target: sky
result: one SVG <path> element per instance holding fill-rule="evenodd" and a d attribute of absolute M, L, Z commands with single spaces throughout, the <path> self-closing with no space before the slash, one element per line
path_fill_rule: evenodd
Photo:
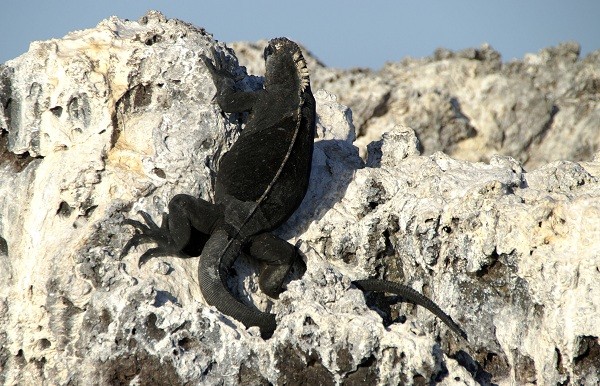
<path fill-rule="evenodd" d="M 431 55 L 437 47 L 459 50 L 487 43 L 500 52 L 504 61 L 523 58 L 525 53 L 534 53 L 545 47 L 553 46 L 566 41 L 578 41 L 581 45 L 583 56 L 600 48 L 600 0 L 505 0 L 501 1 L 449 0 L 394 1 L 370 0 L 319 1 L 311 0 L 277 1 L 256 0 L 252 1 L 152 0 L 106 0 L 102 1 L 70 0 L 4 0 L 0 11 L 0 64 L 26 52 L 31 41 L 59 38 L 74 30 L 92 28 L 102 20 L 112 15 L 136 21 L 150 9 L 160 10 L 167 18 L 177 18 L 204 28 L 219 41 L 253 41 L 281 36 L 285 36 L 302 44 L 328 66 L 344 68 L 361 67 L 380 68 L 388 61 L 398 61 L 408 56 L 415 58 Z"/>

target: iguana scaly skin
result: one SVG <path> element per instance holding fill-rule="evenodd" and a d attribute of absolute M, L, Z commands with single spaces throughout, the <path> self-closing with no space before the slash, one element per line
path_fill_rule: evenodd
<path fill-rule="evenodd" d="M 143 242 L 154 241 L 158 246 L 150 249 L 140 257 L 139 264 L 143 264 L 152 257 L 170 255 L 189 257 L 185 253 L 190 244 L 195 244 L 198 232 L 208 238 L 201 252 L 198 270 L 200 289 L 207 303 L 216 307 L 219 311 L 240 321 L 246 326 L 258 326 L 264 338 L 271 336 L 276 327 L 275 316 L 247 306 L 234 297 L 226 286 L 227 272 L 242 251 L 264 264 L 259 277 L 259 285 L 262 291 L 272 297 L 277 297 L 282 290 L 282 284 L 292 265 L 298 258 L 295 247 L 270 233 L 288 219 L 299 206 L 307 191 L 310 174 L 315 130 L 315 101 L 311 91 L 308 70 L 300 48 L 293 42 L 285 38 L 277 38 L 270 41 L 264 51 L 266 70 L 263 89 L 256 91 L 238 91 L 232 74 L 228 72 L 228 58 L 222 53 L 212 50 L 212 59 L 202 56 L 217 89 L 215 100 L 224 112 L 250 112 L 245 127 L 231 149 L 220 159 L 215 186 L 215 203 L 210 203 L 202 199 L 182 194 L 176 196 L 169 202 L 169 214 L 164 214 L 161 226 L 156 225 L 147 213 L 140 212 L 147 225 L 135 220 L 124 221 L 140 230 L 125 246 L 122 255 L 126 255 L 131 248 Z M 430 310 L 458 334 L 466 338 L 466 334 L 440 309 L 430 300 L 407 286 L 380 280 L 360 280 L 353 283 L 363 291 L 380 291 L 393 293 Z"/>

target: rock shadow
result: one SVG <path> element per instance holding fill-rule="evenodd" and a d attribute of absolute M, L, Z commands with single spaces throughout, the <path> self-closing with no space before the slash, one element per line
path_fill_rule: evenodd
<path fill-rule="evenodd" d="M 363 168 L 365 164 L 359 156 L 357 148 L 346 140 L 333 139 L 316 141 L 314 147 L 313 162 L 308 190 L 300 206 L 292 216 L 279 228 L 274 233 L 283 238 L 288 239 L 304 233 L 312 222 L 317 221 L 323 217 L 334 205 L 342 200 L 349 185 L 353 179 L 356 170 Z"/>

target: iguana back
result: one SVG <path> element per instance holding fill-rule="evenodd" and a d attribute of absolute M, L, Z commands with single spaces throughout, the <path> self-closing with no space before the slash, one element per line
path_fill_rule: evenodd
<path fill-rule="evenodd" d="M 215 202 L 229 208 L 225 221 L 237 228 L 245 236 L 275 229 L 291 216 L 300 204 L 307 190 L 310 175 L 315 127 L 315 102 L 311 91 L 305 61 L 297 44 L 283 38 L 272 40 L 266 50 L 265 89 L 257 93 L 244 130 L 229 151 L 222 156 L 217 173 L 215 191 Z"/>

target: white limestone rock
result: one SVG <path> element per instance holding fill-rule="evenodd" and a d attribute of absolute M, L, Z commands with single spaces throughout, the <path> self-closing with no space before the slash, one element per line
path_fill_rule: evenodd
<path fill-rule="evenodd" d="M 436 382 L 451 384 L 593 382 L 599 370 L 598 323 L 600 272 L 600 155 L 588 162 L 554 162 L 528 173 L 511 157 L 492 156 L 487 164 L 458 161 L 440 152 L 421 157 L 418 137 L 411 128 L 393 124 L 380 141 L 370 144 L 366 165 L 358 155 L 351 112 L 331 93 L 316 91 L 318 126 L 310 188 L 303 205 L 277 233 L 298 245 L 307 266 L 302 277 L 298 271 L 278 300 L 268 299 L 258 291 L 251 262 L 240 259 L 230 286 L 244 300 L 277 313 L 278 329 L 269 341 L 204 303 L 197 284 L 197 259 L 160 258 L 138 269 L 137 259 L 143 247 L 120 259 L 121 249 L 133 232 L 122 220 L 137 217 L 136 210 L 147 210 L 157 221 L 173 195 L 184 192 L 210 199 L 216 164 L 240 130 L 236 117 L 225 117 L 211 101 L 215 89 L 199 56 L 210 48 L 227 49 L 202 30 L 152 11 L 137 22 L 109 18 L 93 29 L 74 32 L 61 39 L 33 43 L 29 52 L 0 67 L 0 257 L 0 380 L 6 384 L 413 384 Z M 382 277 L 405 283 L 431 297 L 467 331 L 470 343 L 460 341 L 428 311 L 410 305 L 390 306 L 382 296 L 365 296 L 349 283 L 352 279 Z M 248 88 L 259 87 L 261 80 L 235 69 Z"/>

